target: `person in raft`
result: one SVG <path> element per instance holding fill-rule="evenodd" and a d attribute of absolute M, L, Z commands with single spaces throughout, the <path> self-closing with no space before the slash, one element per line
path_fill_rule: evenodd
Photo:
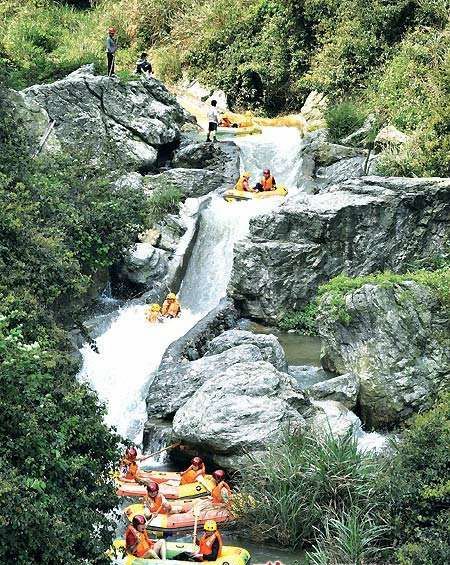
<path fill-rule="evenodd" d="M 120 467 L 122 474 L 122 480 L 131 481 L 135 481 L 139 474 L 139 469 L 138 462 L 147 457 L 143 455 L 139 456 L 137 450 L 134 446 L 129 446 L 126 450 L 124 455 L 120 463 Z"/>
<path fill-rule="evenodd" d="M 161 306 L 156 303 L 152 303 L 145 311 L 145 315 L 148 322 L 151 323 L 163 322 L 163 317 L 161 314 Z"/>
<path fill-rule="evenodd" d="M 112 26 L 108 31 L 108 35 L 106 41 L 107 66 L 108 76 L 114 76 L 115 68 L 115 54 L 117 50 L 118 46 L 118 42 L 115 36 L 116 34 L 116 29 Z"/>
<path fill-rule="evenodd" d="M 140 75 L 142 74 L 148 78 L 152 75 L 153 72 L 151 63 L 148 61 L 147 57 L 147 53 L 143 52 L 140 56 L 136 63 L 135 74 L 139 74 Z"/>
<path fill-rule="evenodd" d="M 127 553 L 135 557 L 146 559 L 159 559 L 166 560 L 166 545 L 165 540 L 161 540 L 155 541 L 149 538 L 146 528 L 146 520 L 144 516 L 140 515 L 136 515 L 127 529 L 125 533 L 125 541 Z"/>
<path fill-rule="evenodd" d="M 212 475 L 215 485 L 211 492 L 211 497 L 213 504 L 227 504 L 230 502 L 232 493 L 230 486 L 225 482 L 225 472 L 222 470 L 217 470 L 212 473 Z"/>
<path fill-rule="evenodd" d="M 160 514 L 168 514 L 185 513 L 191 508 L 190 504 L 185 504 L 180 502 L 177 506 L 168 502 L 164 496 L 160 493 L 159 485 L 151 480 L 147 486 L 147 494 L 143 498 L 143 502 L 145 509 L 144 514 L 147 519 L 151 519 Z"/>
<path fill-rule="evenodd" d="M 256 184 L 255 189 L 257 192 L 271 191 L 276 189 L 276 183 L 275 178 L 271 174 L 270 169 L 266 168 L 263 172 L 263 176 L 259 183 Z"/>
<path fill-rule="evenodd" d="M 251 176 L 250 172 L 244 172 L 240 177 L 235 186 L 234 189 L 238 191 L 255 192 L 255 190 L 250 187 L 250 185 L 249 180 Z"/>
<path fill-rule="evenodd" d="M 212 99 L 211 103 L 211 107 L 207 113 L 208 125 L 207 142 L 210 142 L 211 140 L 210 136 L 212 135 L 213 138 L 212 141 L 216 141 L 216 137 L 217 129 L 219 121 L 219 113 L 217 109 L 217 101 Z"/>
<path fill-rule="evenodd" d="M 181 308 L 176 296 L 175 293 L 169 293 L 166 298 L 162 306 L 161 313 L 162 316 L 168 318 L 178 318 L 181 312 Z"/>
<path fill-rule="evenodd" d="M 195 540 L 198 546 L 198 551 L 190 555 L 190 559 L 196 561 L 216 561 L 221 555 L 223 544 L 222 538 L 217 526 L 217 523 L 213 520 L 207 520 L 204 525 L 204 535 L 199 539 Z"/>
<path fill-rule="evenodd" d="M 189 484 L 193 483 L 199 480 L 205 476 L 206 472 L 205 465 L 200 457 L 194 457 L 191 461 L 191 465 L 184 471 L 180 473 L 181 477 L 180 485 Z"/>

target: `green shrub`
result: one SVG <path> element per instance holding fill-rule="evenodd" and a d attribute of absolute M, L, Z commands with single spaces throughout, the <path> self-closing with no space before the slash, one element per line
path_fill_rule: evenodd
<path fill-rule="evenodd" d="M 253 462 L 246 470 L 241 480 L 242 504 L 237 500 L 239 520 L 242 527 L 249 526 L 252 539 L 260 541 L 264 540 L 295 547 L 311 544 L 324 531 L 329 517 L 350 511 L 356 507 L 364 509 L 373 504 L 372 496 L 375 479 L 380 471 L 380 465 L 371 457 L 358 452 L 355 439 L 350 434 L 342 438 L 325 437 L 303 436 L 288 436 L 262 458 Z M 252 503 L 248 506 L 246 495 L 253 497 Z"/>
<path fill-rule="evenodd" d="M 338 142 L 361 127 L 365 118 L 364 112 L 354 103 L 350 101 L 344 101 L 337 105 L 328 108 L 325 112 L 325 118 L 329 132 L 330 141 Z"/>
<path fill-rule="evenodd" d="M 450 555 L 448 532 L 450 521 L 449 505 L 450 501 L 450 484 L 448 474 L 448 447 L 450 443 L 450 395 L 447 393 L 438 401 L 433 409 L 421 415 L 414 417 L 409 427 L 396 447 L 396 451 L 380 490 L 384 495 L 389 511 L 388 515 L 392 528 L 392 537 L 397 547 L 396 556 L 400 565 L 429 565 L 448 562 Z"/>
<path fill-rule="evenodd" d="M 285 315 L 278 324 L 281 330 L 288 331 L 294 329 L 302 332 L 308 335 L 317 335 L 317 323 L 316 321 L 318 306 L 316 302 L 311 302 L 302 310 L 293 312 L 293 313 Z"/>
<path fill-rule="evenodd" d="M 177 187 L 167 182 L 166 186 L 159 188 L 152 192 L 148 204 L 150 212 L 149 215 L 149 223 L 152 225 L 164 219 L 165 215 L 168 213 L 173 213 L 177 211 L 183 195 L 182 191 Z"/>

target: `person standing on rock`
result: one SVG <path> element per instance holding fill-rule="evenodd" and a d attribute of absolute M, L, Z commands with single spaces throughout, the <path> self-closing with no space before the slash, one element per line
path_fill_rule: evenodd
<path fill-rule="evenodd" d="M 115 54 L 117 50 L 118 46 L 118 42 L 116 36 L 115 38 L 116 33 L 116 29 L 112 26 L 108 31 L 108 35 L 106 41 L 107 66 L 108 70 L 108 76 L 114 75 L 115 69 Z"/>
<path fill-rule="evenodd" d="M 211 140 L 210 136 L 212 135 L 212 141 L 215 142 L 216 140 L 216 136 L 219 120 L 219 113 L 217 107 L 217 101 L 212 99 L 211 103 L 211 107 L 207 113 L 208 125 L 207 142 L 210 142 Z"/>

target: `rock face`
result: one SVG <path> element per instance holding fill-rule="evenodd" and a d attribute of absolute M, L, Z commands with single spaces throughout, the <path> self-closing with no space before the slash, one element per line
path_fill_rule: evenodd
<path fill-rule="evenodd" d="M 163 251 L 154 247 L 149 243 L 137 243 L 134 247 L 128 254 L 125 259 L 122 268 L 122 275 L 128 278 L 129 280 L 137 285 L 141 285 L 145 287 L 152 287 L 154 282 L 164 277 L 167 272 L 168 267 L 167 254 Z"/>
<path fill-rule="evenodd" d="M 338 373 L 351 372 L 359 377 L 360 384 L 358 402 L 363 421 L 369 425 L 383 427 L 395 425 L 420 409 L 425 409 L 431 405 L 439 390 L 449 387 L 450 381 L 450 341 L 448 329 L 450 325 L 449 315 L 433 292 L 426 287 L 413 282 L 406 282 L 387 288 L 369 283 L 345 296 L 345 306 L 351 321 L 345 326 L 330 314 L 329 302 L 330 298 L 324 297 L 319 316 L 319 330 L 323 340 L 323 363 L 325 367 Z"/>
<path fill-rule="evenodd" d="M 105 76 L 95 76 L 93 66 L 87 65 L 72 73 L 65 78 L 50 84 L 36 85 L 22 91 L 21 95 L 27 104 L 33 103 L 45 110 L 50 120 L 55 120 L 54 136 L 61 148 L 70 153 L 82 149 L 86 151 L 89 157 L 104 162 L 110 169 L 115 170 L 121 166 L 129 169 L 150 168 L 156 164 L 159 149 L 178 140 L 185 117 L 183 110 L 161 82 L 153 78 L 125 83 Z M 52 146 L 45 145 L 48 151 Z"/>
<path fill-rule="evenodd" d="M 176 413 L 173 423 L 174 436 L 205 449 L 211 449 L 215 454 L 230 456 L 242 456 L 244 449 L 250 451 L 260 451 L 279 439 L 288 426 L 304 427 L 304 419 L 301 414 L 311 409 L 310 405 L 301 392 L 295 389 L 295 382 L 289 375 L 279 372 L 270 364 L 264 361 L 250 363 L 242 362 L 226 369 L 216 378 L 211 379 L 204 383 L 196 392 Z M 241 345 L 235 348 L 253 347 Z"/>
<path fill-rule="evenodd" d="M 357 276 L 385 269 L 399 271 L 409 260 L 436 255 L 440 251 L 448 233 L 448 219 L 450 215 L 450 179 L 420 179 L 365 177 L 335 185 L 316 195 L 294 195 L 275 211 L 251 219 L 249 236 L 236 244 L 233 269 L 228 291 L 242 309 L 244 315 L 271 322 L 276 321 L 286 314 L 303 307 L 316 293 L 319 285 L 341 273 Z"/>
<path fill-rule="evenodd" d="M 348 373 L 340 376 L 313 384 L 304 389 L 308 396 L 316 400 L 333 400 L 339 402 L 349 410 L 353 410 L 357 404 L 360 385 L 359 378 L 356 374 Z"/>
<path fill-rule="evenodd" d="M 204 169 L 178 168 L 168 170 L 156 175 L 149 175 L 145 177 L 144 184 L 145 188 L 152 190 L 158 189 L 163 190 L 168 186 L 172 186 L 178 188 L 185 197 L 199 197 L 204 196 L 220 187 L 223 183 L 223 176 L 212 170 Z"/>
<path fill-rule="evenodd" d="M 284 351 L 276 337 L 270 334 L 266 335 L 260 334 L 255 334 L 249 331 L 237 330 L 229 330 L 212 340 L 208 345 L 206 356 L 216 355 L 240 345 L 245 344 L 255 345 L 260 350 L 263 360 L 267 361 L 273 365 L 279 371 L 287 372 L 287 363 Z"/>
<path fill-rule="evenodd" d="M 239 176 L 240 164 L 239 150 L 235 143 L 231 141 L 225 141 L 218 143 L 210 143 L 202 142 L 185 144 L 175 153 L 172 164 L 176 168 L 195 169 L 200 168 L 209 170 L 214 172 L 221 184 L 234 185 Z"/>
<path fill-rule="evenodd" d="M 410 139 L 407 135 L 398 130 L 395 126 L 390 125 L 381 129 L 377 135 L 374 141 L 376 147 L 381 148 L 392 146 L 398 146 L 405 143 Z"/>

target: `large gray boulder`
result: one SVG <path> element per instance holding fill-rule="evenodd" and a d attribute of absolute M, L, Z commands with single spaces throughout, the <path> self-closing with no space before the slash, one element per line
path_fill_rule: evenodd
<path fill-rule="evenodd" d="M 387 269 L 398 271 L 409 261 L 439 254 L 448 235 L 448 219 L 450 215 L 450 180 L 433 178 L 412 179 L 406 178 L 362 177 L 329 187 L 322 193 L 313 195 L 299 194 L 288 198 L 277 210 L 252 218 L 248 237 L 235 244 L 233 269 L 228 292 L 237 301 L 244 315 L 269 322 L 273 322 L 305 306 L 315 295 L 319 286 L 340 273 L 356 276 Z"/>
<path fill-rule="evenodd" d="M 137 243 L 128 253 L 125 258 L 122 266 L 121 273 L 122 277 L 126 278 L 134 284 L 143 286 L 149 288 L 153 286 L 154 282 L 160 280 L 166 275 L 168 267 L 167 253 L 164 251 L 155 247 L 149 243 Z"/>
<path fill-rule="evenodd" d="M 235 143 L 231 141 L 223 141 L 216 143 L 196 142 L 183 145 L 175 154 L 172 162 L 173 168 L 198 169 L 206 169 L 214 172 L 220 184 L 234 185 L 239 176 L 240 166 L 240 162 L 239 149 Z"/>
<path fill-rule="evenodd" d="M 357 404 L 360 384 L 358 375 L 348 373 L 336 377 L 315 383 L 309 386 L 304 389 L 308 396 L 316 400 L 333 400 L 339 402 L 347 408 L 353 410 Z"/>
<path fill-rule="evenodd" d="M 156 175 L 149 175 L 144 178 L 144 184 L 147 189 L 154 190 L 158 189 L 163 190 L 168 187 L 174 187 L 180 190 L 184 198 L 191 197 L 199 197 L 204 196 L 220 187 L 223 183 L 223 179 L 221 175 L 212 170 L 205 169 L 185 168 L 173 168 Z"/>
<path fill-rule="evenodd" d="M 69 153 L 82 150 L 91 158 L 106 164 L 111 171 L 121 168 L 133 169 L 153 167 L 157 162 L 159 148 L 177 141 L 180 136 L 180 129 L 185 120 L 184 111 L 161 82 L 153 78 L 128 82 L 122 82 L 118 79 L 94 75 L 93 65 L 87 65 L 70 74 L 65 78 L 50 84 L 35 85 L 22 91 L 21 95 L 27 104 L 33 103 L 46 111 L 49 120 L 55 120 L 53 133 L 61 148 Z M 51 150 L 53 145 L 46 145 L 45 150 Z"/>
<path fill-rule="evenodd" d="M 422 285 L 410 281 L 389 286 L 383 285 L 367 284 L 345 296 L 345 309 L 349 317 L 344 325 L 340 320 L 331 305 L 333 297 L 325 295 L 321 302 L 319 317 L 319 331 L 323 341 L 323 363 L 325 367 L 337 373 L 351 372 L 358 375 L 360 383 L 359 394 L 359 409 L 364 422 L 372 426 L 384 427 L 396 425 L 415 412 L 430 407 L 439 391 L 448 388 L 450 381 L 450 359 L 449 314 L 434 291 Z"/>
<path fill-rule="evenodd" d="M 260 361 L 263 357 L 259 348 L 250 344 L 243 344 L 218 354 L 192 361 L 184 360 L 178 363 L 166 363 L 158 369 L 152 382 L 147 399 L 147 412 L 149 417 L 170 418 L 185 402 L 189 400 L 202 385 L 211 378 L 214 383 L 231 366 L 245 361 L 250 362 Z"/>
<path fill-rule="evenodd" d="M 205 356 L 217 355 L 233 348 L 239 345 L 246 344 L 255 345 L 260 350 L 263 360 L 267 361 L 273 365 L 278 371 L 287 372 L 288 367 L 284 351 L 277 338 L 271 334 L 258 334 L 248 331 L 233 329 L 225 332 L 212 340 L 209 344 Z"/>
<path fill-rule="evenodd" d="M 204 383 L 196 392 L 175 414 L 173 425 L 174 438 L 212 452 L 215 463 L 220 464 L 226 463 L 224 456 L 230 459 L 227 467 L 233 466 L 233 457 L 244 455 L 245 451 L 251 452 L 264 450 L 271 444 L 279 440 L 289 427 L 302 428 L 305 423 L 303 415 L 311 413 L 311 404 L 295 386 L 295 382 L 289 375 L 278 371 L 270 364 L 265 361 L 257 362 L 241 362 L 226 369 L 215 378 Z M 242 345 L 237 348 L 252 347 Z"/>

